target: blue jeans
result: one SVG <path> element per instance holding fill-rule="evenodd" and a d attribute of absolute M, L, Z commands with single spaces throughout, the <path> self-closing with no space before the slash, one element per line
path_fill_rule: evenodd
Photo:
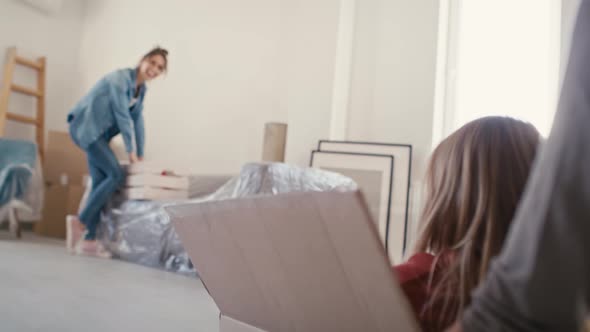
<path fill-rule="evenodd" d="M 122 183 L 124 178 L 124 174 L 115 155 L 109 146 L 108 141 L 102 137 L 89 146 L 86 150 L 90 176 L 92 180 L 92 187 L 91 192 L 88 197 L 86 205 L 83 209 L 79 217 L 82 222 L 87 227 L 86 240 L 92 240 L 96 238 L 96 230 L 99 223 L 102 210 L 113 193 L 119 188 Z"/>

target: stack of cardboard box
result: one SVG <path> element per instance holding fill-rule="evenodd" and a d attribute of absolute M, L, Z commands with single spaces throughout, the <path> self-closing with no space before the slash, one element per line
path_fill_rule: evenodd
<path fill-rule="evenodd" d="M 189 196 L 189 190 L 190 184 L 189 177 L 156 165 L 142 162 L 131 165 L 125 165 L 124 168 L 127 174 L 125 188 L 121 191 L 126 199 L 145 200 L 170 200 L 187 199 Z"/>
<path fill-rule="evenodd" d="M 45 182 L 45 197 L 41 221 L 36 224 L 35 231 L 41 235 L 59 238 L 65 238 L 65 219 L 67 214 L 77 214 L 79 204 L 84 192 L 84 182 L 86 178 L 87 170 L 87 164 L 85 155 L 82 150 L 73 143 L 68 133 L 64 132 L 50 131 L 48 135 L 48 140 L 43 163 L 43 170 Z"/>

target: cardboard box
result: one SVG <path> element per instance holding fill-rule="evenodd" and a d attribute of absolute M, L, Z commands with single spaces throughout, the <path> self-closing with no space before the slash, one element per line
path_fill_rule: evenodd
<path fill-rule="evenodd" d="M 49 131 L 47 145 L 43 162 L 43 169 L 45 184 L 45 197 L 41 220 L 35 227 L 35 231 L 41 235 L 59 238 L 65 238 L 65 218 L 67 214 L 77 214 L 79 204 L 84 192 L 83 182 L 86 174 L 88 173 L 85 153 L 73 143 L 68 132 Z"/>
<path fill-rule="evenodd" d="M 133 187 L 131 188 L 124 188 L 120 191 L 124 199 L 131 200 L 151 200 L 160 201 L 181 200 L 185 200 L 189 198 L 189 194 L 188 190 L 175 190 L 159 188 L 149 187 Z"/>
<path fill-rule="evenodd" d="M 85 188 L 79 185 L 71 185 L 63 186 L 59 184 L 51 184 L 46 186 L 45 198 L 42 213 L 42 218 L 40 222 L 35 225 L 35 232 L 40 235 L 64 239 L 66 235 L 65 219 L 68 214 L 77 214 L 81 198 L 83 196 Z"/>
<path fill-rule="evenodd" d="M 155 174 L 145 173 L 143 174 L 130 174 L 126 177 L 126 181 L 125 185 L 128 187 L 152 187 L 170 189 L 183 190 L 188 191 L 190 185 L 188 177 L 174 176 L 159 175 Z"/>
<path fill-rule="evenodd" d="M 69 184 L 82 185 L 84 177 L 88 172 L 86 155 L 79 147 L 74 144 L 67 132 L 49 131 L 47 147 L 45 153 L 45 158 L 43 162 L 43 166 L 44 178 L 47 184 L 56 184 L 60 183 L 63 185 Z"/>
<path fill-rule="evenodd" d="M 359 192 L 340 193 L 336 192 L 306 192 L 248 198 L 244 199 L 185 204 L 166 207 L 177 232 L 204 284 L 220 309 L 220 331 L 225 332 L 270 331 L 398 331 L 409 332 L 418 330 L 413 314 L 398 284 L 365 202 Z"/>
<path fill-rule="evenodd" d="M 164 166 L 161 162 L 143 161 L 131 164 L 125 159 L 120 159 L 120 163 L 126 174 L 146 174 L 167 175 L 185 177 L 191 175 L 191 171 L 182 167 L 175 166 L 170 168 L 171 165 Z"/>

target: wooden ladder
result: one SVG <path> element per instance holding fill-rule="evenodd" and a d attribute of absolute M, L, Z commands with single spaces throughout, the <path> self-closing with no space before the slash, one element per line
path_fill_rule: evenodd
<path fill-rule="evenodd" d="M 45 112 L 45 81 L 46 57 L 41 57 L 35 60 L 30 60 L 17 55 L 16 48 L 12 47 L 7 50 L 7 60 L 4 69 L 3 80 L 3 84 L 0 88 L 0 137 L 4 136 L 6 121 L 10 120 L 22 123 L 34 125 L 36 129 L 36 141 L 39 151 L 41 162 L 44 158 Z M 37 98 L 37 109 L 35 117 L 30 117 L 8 112 L 10 92 L 20 93 Z M 21 86 L 13 83 L 13 76 L 16 65 L 21 65 L 35 70 L 37 74 L 37 88 L 33 89 Z"/>

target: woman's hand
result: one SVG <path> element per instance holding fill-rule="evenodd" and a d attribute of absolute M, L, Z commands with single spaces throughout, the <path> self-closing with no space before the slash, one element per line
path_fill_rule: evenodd
<path fill-rule="evenodd" d="M 131 164 L 136 163 L 140 160 L 138 159 L 137 155 L 133 152 L 130 152 L 132 153 L 129 153 L 129 160 Z"/>

